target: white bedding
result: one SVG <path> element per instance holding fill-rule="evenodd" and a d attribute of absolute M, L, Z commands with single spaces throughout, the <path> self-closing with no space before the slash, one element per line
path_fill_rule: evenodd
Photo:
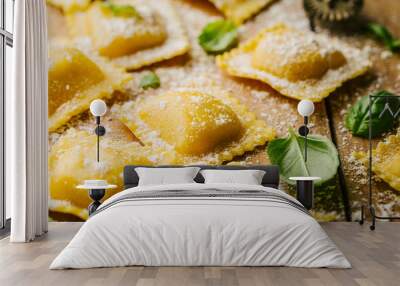
<path fill-rule="evenodd" d="M 351 268 L 350 264 L 320 226 L 312 217 L 290 205 L 256 198 L 190 198 L 158 198 L 124 201 L 105 207 L 112 201 L 132 192 L 175 190 L 195 190 L 216 189 L 220 191 L 229 190 L 259 190 L 284 196 L 294 201 L 295 199 L 278 190 L 255 185 L 207 184 L 178 184 L 180 185 L 145 186 L 128 189 L 107 200 L 100 208 L 105 208 L 87 221 L 68 245 L 51 264 L 50 269 L 108 267 L 134 265 L 159 266 L 271 266 L 316 267 Z"/>

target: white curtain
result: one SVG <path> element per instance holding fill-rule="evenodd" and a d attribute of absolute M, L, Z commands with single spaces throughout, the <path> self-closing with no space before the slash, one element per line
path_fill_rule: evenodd
<path fill-rule="evenodd" d="M 13 92 L 10 97 L 6 97 L 6 187 L 10 188 L 12 205 L 11 210 L 11 231 L 10 242 L 27 242 L 32 240 L 46 232 L 48 227 L 48 194 L 47 161 L 48 142 L 47 131 L 47 57 L 47 34 L 45 0 L 17 0 L 15 4 L 14 45 L 13 51 L 14 55 Z"/>

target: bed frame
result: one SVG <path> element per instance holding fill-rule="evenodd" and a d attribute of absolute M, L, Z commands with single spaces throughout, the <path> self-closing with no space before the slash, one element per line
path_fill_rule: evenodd
<path fill-rule="evenodd" d="M 193 165 L 199 167 L 203 170 L 204 169 L 232 170 L 243 170 L 252 169 L 263 170 L 267 173 L 263 176 L 262 185 L 266 187 L 270 187 L 278 189 L 279 185 L 279 167 L 274 165 L 248 165 L 244 166 L 224 165 L 219 166 L 201 165 Z M 136 167 L 165 168 L 185 167 L 177 165 L 169 166 L 156 166 L 156 167 L 133 165 L 129 165 L 124 167 L 124 189 L 135 187 L 138 185 L 139 178 L 135 170 Z M 197 183 L 204 183 L 204 179 L 200 173 L 194 178 Z"/>

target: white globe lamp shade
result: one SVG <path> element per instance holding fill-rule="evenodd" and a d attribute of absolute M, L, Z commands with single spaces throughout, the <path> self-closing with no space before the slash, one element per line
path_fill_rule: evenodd
<path fill-rule="evenodd" d="M 301 100 L 298 105 L 297 107 L 298 113 L 304 117 L 308 117 L 312 115 L 314 112 L 314 105 L 312 101 L 308 100 Z"/>
<path fill-rule="evenodd" d="M 90 105 L 90 110 L 92 114 L 96 117 L 103 116 L 107 111 L 107 107 L 106 103 L 102 100 L 98 99 L 94 100 L 93 100 Z"/>

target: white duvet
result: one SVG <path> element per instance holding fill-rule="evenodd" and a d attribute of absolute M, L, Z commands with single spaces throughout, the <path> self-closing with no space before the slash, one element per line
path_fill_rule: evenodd
<path fill-rule="evenodd" d="M 68 245 L 51 264 L 50 269 L 108 267 L 135 265 L 156 266 L 278 266 L 351 268 L 350 264 L 316 221 L 310 216 L 290 205 L 254 198 L 159 198 L 134 201 L 124 201 L 107 208 L 92 217 L 86 222 Z M 101 207 L 112 200 L 132 192 L 174 190 L 202 190 L 209 188 L 220 190 L 261 190 L 290 197 L 279 190 L 253 185 L 210 184 L 181 184 L 172 185 L 137 187 L 126 190 L 107 200 Z"/>

